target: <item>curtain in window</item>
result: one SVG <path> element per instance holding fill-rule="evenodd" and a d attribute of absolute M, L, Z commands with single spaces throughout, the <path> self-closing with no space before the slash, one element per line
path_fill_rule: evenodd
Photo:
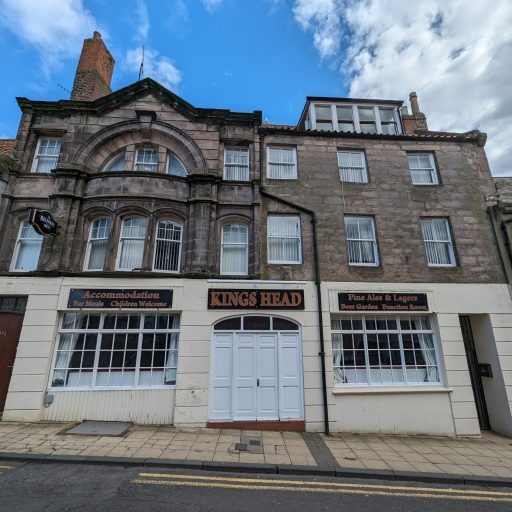
<path fill-rule="evenodd" d="M 338 153 L 338 164 L 340 168 L 340 177 L 341 181 L 350 182 L 363 183 L 367 182 L 363 153 L 361 152 L 353 152 L 343 151 Z"/>
<path fill-rule="evenodd" d="M 268 216 L 268 260 L 282 262 L 300 262 L 300 221 L 298 216 Z"/>
<path fill-rule="evenodd" d="M 139 218 L 128 218 L 123 221 L 121 236 L 121 252 L 119 262 L 119 268 L 129 270 L 142 267 L 143 255 L 147 225 L 147 219 Z"/>
<path fill-rule="evenodd" d="M 101 218 L 94 221 L 91 226 L 89 254 L 89 259 L 87 268 L 90 270 L 103 270 L 110 227 L 110 218 Z"/>
<path fill-rule="evenodd" d="M 28 271 L 37 269 L 38 262 L 43 240 L 43 236 L 37 233 L 31 225 L 27 221 L 23 221 L 18 241 L 18 250 L 14 269 Z"/>
<path fill-rule="evenodd" d="M 52 386 L 64 386 L 66 383 L 66 377 L 69 366 L 78 338 L 79 334 L 63 333 L 60 336 L 58 349 L 56 357 L 55 368 L 53 375 Z"/>
<path fill-rule="evenodd" d="M 419 340 L 421 349 L 426 365 L 427 365 L 425 382 L 439 382 L 439 378 L 435 351 L 433 338 L 427 334 L 419 334 Z"/>
<path fill-rule="evenodd" d="M 268 177 L 275 179 L 296 179 L 297 177 L 295 162 L 295 148 L 268 148 Z"/>
<path fill-rule="evenodd" d="M 61 139 L 42 138 L 39 142 L 38 151 L 36 158 L 36 165 L 35 172 L 49 172 L 57 166 L 61 145 Z"/>
<path fill-rule="evenodd" d="M 247 226 L 240 224 L 223 225 L 222 235 L 221 273 L 228 274 L 247 274 L 247 256 L 248 234 Z"/>
<path fill-rule="evenodd" d="M 227 148 L 225 152 L 225 160 L 224 179 L 228 180 L 245 181 L 249 181 L 249 153 L 247 148 Z"/>
<path fill-rule="evenodd" d="M 376 264 L 375 237 L 372 218 L 357 218 L 345 217 L 346 234 L 348 247 L 349 263 L 370 264 Z"/>
<path fill-rule="evenodd" d="M 158 270 L 178 272 L 179 268 L 182 226 L 172 221 L 161 221 L 158 223 L 155 248 L 154 270 Z"/>
<path fill-rule="evenodd" d="M 420 154 L 412 154 L 408 155 L 408 159 L 412 182 L 414 184 L 432 184 L 437 183 L 437 179 L 434 168 L 432 155 L 428 153 Z"/>
<path fill-rule="evenodd" d="M 454 262 L 448 223 L 446 219 L 424 219 L 421 224 L 423 236 L 426 248 L 428 263 L 432 265 L 452 265 Z"/>
<path fill-rule="evenodd" d="M 158 164 L 158 153 L 156 149 L 137 149 L 136 159 L 135 170 L 142 171 L 156 172 Z"/>

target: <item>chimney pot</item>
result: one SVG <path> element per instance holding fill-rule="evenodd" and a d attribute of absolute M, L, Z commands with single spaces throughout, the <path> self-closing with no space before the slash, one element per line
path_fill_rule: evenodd
<path fill-rule="evenodd" d="M 85 39 L 76 72 L 71 97 L 72 100 L 92 101 L 96 99 L 111 93 L 110 85 L 115 61 L 103 41 L 101 35 L 98 31 L 94 31 L 92 38 Z"/>
<path fill-rule="evenodd" d="M 411 105 L 411 109 L 413 114 L 421 113 L 420 112 L 419 105 L 416 92 L 411 92 L 409 96 L 410 101 Z"/>

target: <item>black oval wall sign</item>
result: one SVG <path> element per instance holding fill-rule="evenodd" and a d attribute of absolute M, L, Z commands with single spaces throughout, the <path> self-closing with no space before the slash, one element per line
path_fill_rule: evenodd
<path fill-rule="evenodd" d="M 37 233 L 41 235 L 57 235 L 58 224 L 50 212 L 44 210 L 32 209 L 30 211 L 29 222 L 34 228 Z"/>

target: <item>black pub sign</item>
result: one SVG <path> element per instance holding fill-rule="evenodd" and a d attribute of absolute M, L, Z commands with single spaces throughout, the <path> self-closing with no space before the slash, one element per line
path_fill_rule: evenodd
<path fill-rule="evenodd" d="M 339 311 L 356 311 L 360 312 L 373 311 L 392 311 L 415 312 L 429 311 L 427 294 L 421 293 L 397 293 L 367 292 L 355 292 L 343 293 L 339 292 L 338 295 Z"/>
<path fill-rule="evenodd" d="M 29 216 L 29 222 L 34 228 L 37 233 L 41 235 L 57 235 L 58 224 L 51 213 L 45 210 L 31 209 Z"/>
<path fill-rule="evenodd" d="M 243 289 L 208 289 L 208 309 L 287 309 L 304 310 L 304 290 L 271 290 L 267 289 L 263 290 Z"/>
<path fill-rule="evenodd" d="M 70 290 L 67 307 L 72 308 L 119 308 L 127 309 L 131 308 L 144 309 L 172 308 L 173 290 L 137 289 L 73 289 Z"/>

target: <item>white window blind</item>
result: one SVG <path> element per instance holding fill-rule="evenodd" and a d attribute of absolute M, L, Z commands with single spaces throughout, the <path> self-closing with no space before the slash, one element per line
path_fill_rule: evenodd
<path fill-rule="evenodd" d="M 158 152 L 156 149 L 148 148 L 139 148 L 136 153 L 135 170 L 140 171 L 157 172 L 158 164 Z"/>
<path fill-rule="evenodd" d="M 300 216 L 292 216 L 270 215 L 267 220 L 268 263 L 301 263 L 301 239 Z"/>
<path fill-rule="evenodd" d="M 268 148 L 268 154 L 267 177 L 271 179 L 297 179 L 296 152 L 296 148 Z"/>
<path fill-rule="evenodd" d="M 32 168 L 32 172 L 47 173 L 56 168 L 60 154 L 61 144 L 61 139 L 57 138 L 49 138 L 43 137 L 38 140 L 36 151 Z"/>
<path fill-rule="evenodd" d="M 438 184 L 438 180 L 437 175 L 434 158 L 432 153 L 409 153 L 407 156 L 411 175 L 412 183 L 416 185 L 427 185 Z"/>
<path fill-rule="evenodd" d="M 167 170 L 168 174 L 177 176 L 186 177 L 187 175 L 187 171 L 183 163 L 174 155 L 170 154 L 168 158 L 168 163 Z"/>
<path fill-rule="evenodd" d="M 153 268 L 156 270 L 171 272 L 178 272 L 180 269 L 180 260 L 182 233 L 182 226 L 176 222 L 165 220 L 158 223 L 156 235 L 154 263 Z"/>
<path fill-rule="evenodd" d="M 235 147 L 225 149 L 224 168 L 224 180 L 245 181 L 249 181 L 249 148 Z"/>
<path fill-rule="evenodd" d="M 362 151 L 338 151 L 338 161 L 340 176 L 340 180 L 344 182 L 364 183 L 368 182 L 364 155 Z"/>
<path fill-rule="evenodd" d="M 444 218 L 421 219 L 421 227 L 426 250 L 427 260 L 429 266 L 455 266 L 455 255 L 449 227 L 448 219 Z"/>
<path fill-rule="evenodd" d="M 23 221 L 20 228 L 13 256 L 13 262 L 10 269 L 17 271 L 29 271 L 37 269 L 38 262 L 43 240 L 43 236 L 37 233 L 28 221 Z"/>
<path fill-rule="evenodd" d="M 90 228 L 89 240 L 86 255 L 86 270 L 103 270 L 110 229 L 110 218 L 101 218 L 93 221 Z"/>
<path fill-rule="evenodd" d="M 357 217 L 345 216 L 345 222 L 346 236 L 348 248 L 348 257 L 350 265 L 359 265 L 374 266 L 378 265 L 378 255 L 374 222 L 373 217 Z"/>
<path fill-rule="evenodd" d="M 143 218 L 127 218 L 123 220 L 121 231 L 118 268 L 121 270 L 131 270 L 142 267 L 144 249 L 147 225 L 147 219 Z"/>
<path fill-rule="evenodd" d="M 228 224 L 223 226 L 222 230 L 221 265 L 221 274 L 236 275 L 245 275 L 248 271 L 248 231 L 247 226 L 240 224 Z"/>
<path fill-rule="evenodd" d="M 339 386 L 374 385 L 439 385 L 440 376 L 434 331 L 430 317 L 425 315 L 397 316 L 384 315 L 378 316 L 363 315 L 365 316 L 341 316 L 332 318 L 331 325 L 332 332 L 333 366 L 335 384 Z"/>

